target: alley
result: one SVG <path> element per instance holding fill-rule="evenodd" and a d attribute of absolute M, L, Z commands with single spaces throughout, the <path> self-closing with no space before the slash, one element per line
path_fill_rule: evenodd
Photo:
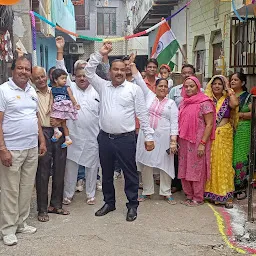
<path fill-rule="evenodd" d="M 50 215 L 50 221 L 46 223 L 41 223 L 37 221 L 35 193 L 33 199 L 31 213 L 28 223 L 38 228 L 38 231 L 33 235 L 18 235 L 19 242 L 17 246 L 9 247 L 0 244 L 0 256 L 34 256 L 53 255 L 58 256 L 63 255 L 88 256 L 92 255 L 97 256 L 113 256 L 117 255 L 128 256 L 132 255 L 149 256 L 164 255 L 187 256 L 225 256 L 238 255 L 237 253 L 226 246 L 219 232 L 214 214 L 207 204 L 200 207 L 188 207 L 178 204 L 173 206 L 168 204 L 156 195 L 152 199 L 140 204 L 137 220 L 131 223 L 125 221 L 126 210 L 125 205 L 126 199 L 123 190 L 123 180 L 118 179 L 115 183 L 117 190 L 117 210 L 103 217 L 95 217 L 94 214 L 98 208 L 102 206 L 102 192 L 97 192 L 97 202 L 95 206 L 90 206 L 85 203 L 85 198 L 84 193 L 77 194 L 73 202 L 68 208 L 71 213 L 69 216 Z M 182 193 L 175 194 L 175 199 L 178 201 L 184 198 Z"/>

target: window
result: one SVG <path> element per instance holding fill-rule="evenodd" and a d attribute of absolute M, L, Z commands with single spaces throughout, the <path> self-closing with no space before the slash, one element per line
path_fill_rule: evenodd
<path fill-rule="evenodd" d="M 42 44 L 40 46 L 40 66 L 43 67 L 44 67 L 44 48 Z"/>
<path fill-rule="evenodd" d="M 204 76 L 205 68 L 205 52 L 204 50 L 202 51 L 196 51 L 195 54 L 195 66 L 196 72 L 202 73 Z"/>
<path fill-rule="evenodd" d="M 200 36 L 196 38 L 198 39 L 197 40 L 194 48 L 195 60 L 195 64 L 196 72 L 200 72 L 201 73 L 204 75 L 205 71 L 205 40 L 204 36 Z"/>
<path fill-rule="evenodd" d="M 48 63 L 48 48 L 49 47 L 45 46 L 45 68 L 48 72 L 49 61 Z"/>
<path fill-rule="evenodd" d="M 75 15 L 77 30 L 90 30 L 90 9 L 89 0 L 84 0 L 83 3 L 74 6 L 75 10 Z"/>
<path fill-rule="evenodd" d="M 97 34 L 100 35 L 116 35 L 116 8 L 109 8 L 111 7 L 104 8 L 100 7 L 102 8 L 97 8 Z"/>
<path fill-rule="evenodd" d="M 248 18 L 246 22 L 241 22 L 237 17 L 231 17 L 230 36 L 230 42 L 231 40 L 230 47 L 230 67 L 239 70 L 243 67 L 243 71 L 245 74 L 256 75 L 256 40 L 255 42 L 256 34 L 255 28 L 256 22 L 256 18 Z"/>
<path fill-rule="evenodd" d="M 225 73 L 225 63 L 223 62 L 222 53 L 222 36 L 221 31 L 215 31 L 214 34 L 212 42 L 213 56 L 213 75 L 222 74 L 222 72 Z"/>

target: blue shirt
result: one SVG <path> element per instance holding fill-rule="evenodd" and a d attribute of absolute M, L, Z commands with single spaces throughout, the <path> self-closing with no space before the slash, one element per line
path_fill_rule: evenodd
<path fill-rule="evenodd" d="M 179 106 L 182 100 L 183 100 L 183 96 L 182 98 L 181 93 L 183 84 L 179 84 L 181 85 L 178 85 L 174 87 L 170 90 L 169 97 L 170 99 L 174 100 L 178 108 L 179 108 Z"/>
<path fill-rule="evenodd" d="M 70 99 L 67 89 L 69 87 L 65 86 L 63 87 L 52 87 L 52 89 L 51 89 L 54 100 L 54 102 L 58 102 L 64 100 L 70 100 Z"/>

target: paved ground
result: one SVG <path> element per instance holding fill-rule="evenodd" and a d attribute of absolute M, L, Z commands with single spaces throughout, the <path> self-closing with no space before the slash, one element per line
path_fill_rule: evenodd
<path fill-rule="evenodd" d="M 102 193 L 97 193 L 97 204 L 94 206 L 89 206 L 85 204 L 84 193 L 77 194 L 72 204 L 68 207 L 71 212 L 69 216 L 50 215 L 50 221 L 46 223 L 37 222 L 36 215 L 35 197 L 33 199 L 31 213 L 28 223 L 37 227 L 38 229 L 37 233 L 33 235 L 18 235 L 19 243 L 13 247 L 4 246 L 0 240 L 0 255 L 7 256 L 40 256 L 51 255 L 58 256 L 63 255 L 88 256 L 92 255 L 97 256 L 113 256 L 117 255 L 128 256 L 132 255 L 149 256 L 166 256 L 170 255 L 179 256 L 207 256 L 224 256 L 237 255 L 237 253 L 226 247 L 218 231 L 215 218 L 211 209 L 206 205 L 195 208 L 190 208 L 179 204 L 172 206 L 167 203 L 156 196 L 151 200 L 141 203 L 138 213 L 138 219 L 131 223 L 125 222 L 126 211 L 125 204 L 126 200 L 123 190 L 123 180 L 116 180 L 117 196 L 117 210 L 103 217 L 95 217 L 94 214 L 97 209 L 102 206 Z M 174 194 L 177 200 L 183 199 L 183 194 Z"/>

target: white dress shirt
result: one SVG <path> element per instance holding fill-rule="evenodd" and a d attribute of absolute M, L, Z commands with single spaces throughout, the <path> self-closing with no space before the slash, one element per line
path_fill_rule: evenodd
<path fill-rule="evenodd" d="M 135 130 L 135 114 L 140 121 L 141 128 L 144 133 L 146 141 L 153 141 L 153 136 L 154 132 L 152 128 L 150 128 L 149 121 L 148 111 L 146 107 L 145 99 L 142 91 L 140 87 L 132 83 L 125 80 L 121 85 L 114 87 L 111 81 L 107 81 L 97 76 L 95 72 L 98 65 L 102 60 L 102 56 L 98 51 L 90 56 L 90 59 L 88 63 L 85 68 L 86 75 L 89 82 L 95 89 L 99 93 L 100 99 L 100 122 L 99 120 L 100 127 L 104 132 L 112 134 L 118 134 L 123 133 L 130 132 Z"/>

